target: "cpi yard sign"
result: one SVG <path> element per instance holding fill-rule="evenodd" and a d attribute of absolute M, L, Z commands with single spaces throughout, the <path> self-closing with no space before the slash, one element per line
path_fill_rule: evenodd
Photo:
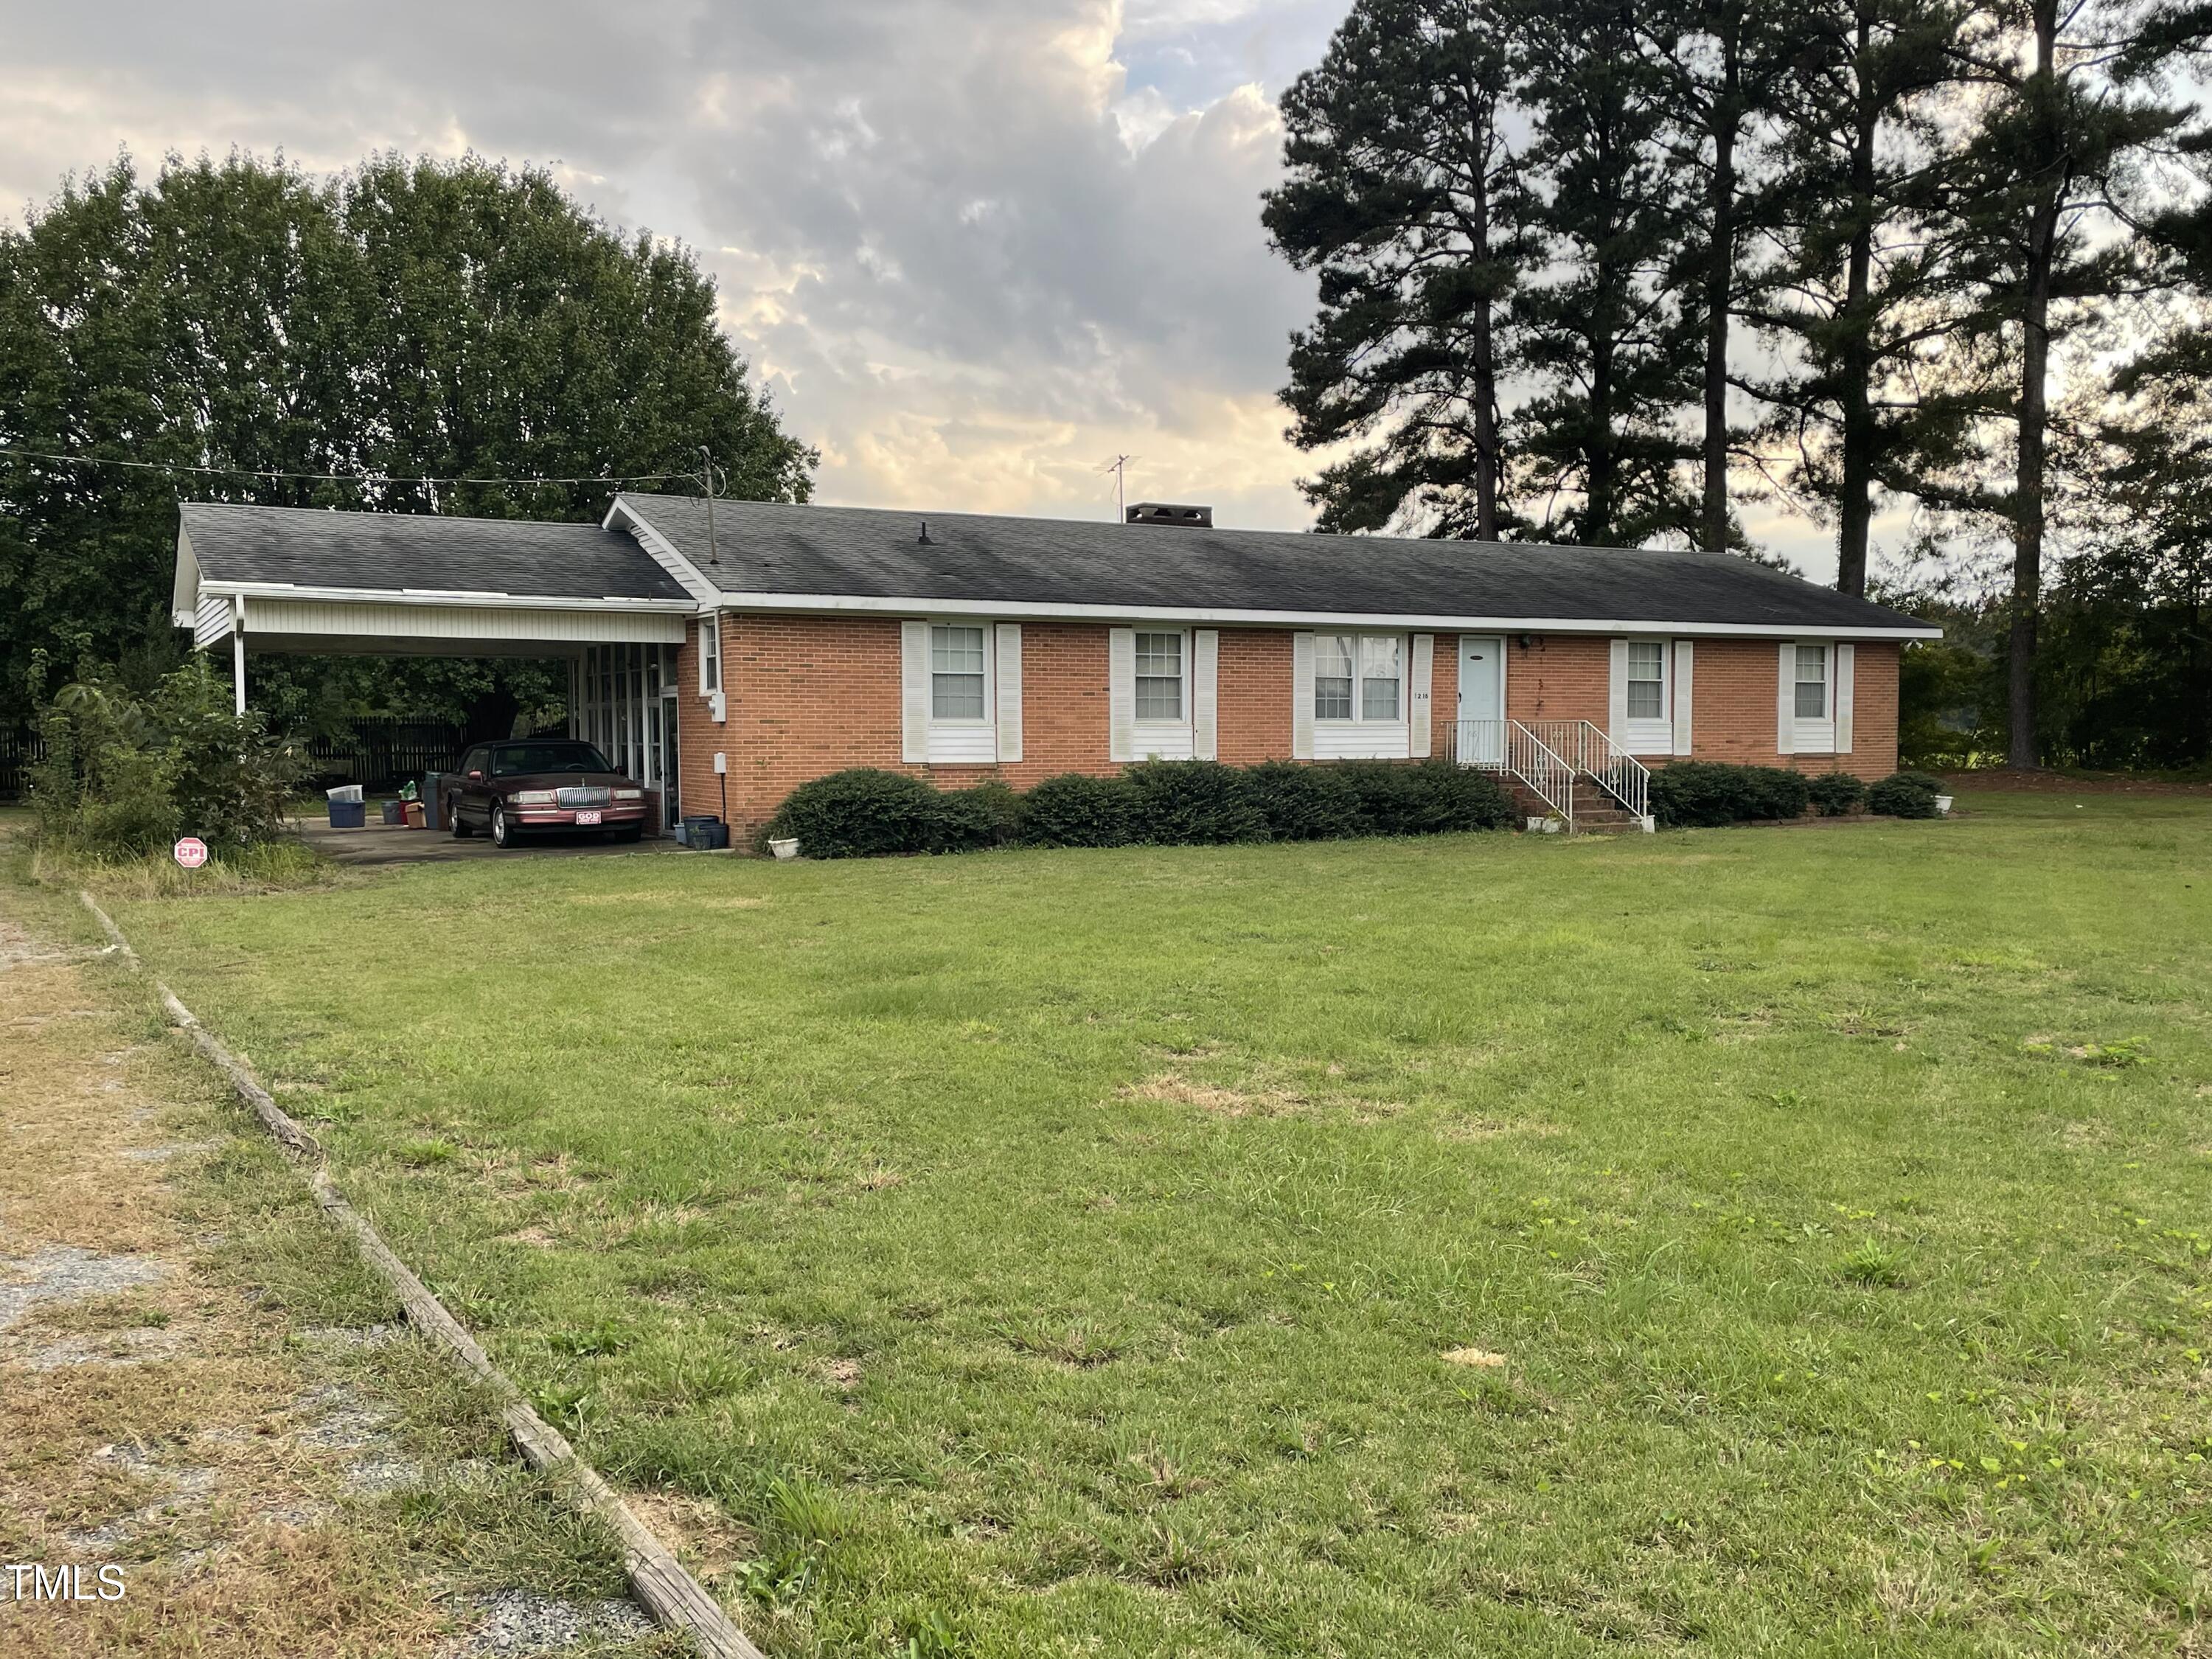
<path fill-rule="evenodd" d="M 204 842 L 198 837 L 187 836 L 176 841 L 173 848 L 173 858 L 178 865 L 186 870 L 197 869 L 205 864 L 208 858 L 208 849 Z"/>

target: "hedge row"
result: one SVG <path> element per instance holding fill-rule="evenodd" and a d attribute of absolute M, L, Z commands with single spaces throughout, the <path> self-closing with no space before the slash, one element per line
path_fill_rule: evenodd
<path fill-rule="evenodd" d="M 1666 827 L 1718 826 L 1750 821 L 1796 818 L 1812 808 L 1823 816 L 1841 816 L 1861 809 L 1905 819 L 1936 817 L 1936 798 L 1944 788 L 1940 780 L 1923 772 L 1899 772 L 1870 786 L 1841 771 L 1811 775 L 1791 769 L 1682 760 L 1654 770 L 1650 787 L 1650 809 L 1657 824 Z"/>
<path fill-rule="evenodd" d="M 1491 777 L 1443 762 L 1268 763 L 1244 769 L 1208 761 L 1141 763 L 1109 778 L 1073 773 L 1045 780 L 1022 795 L 995 781 L 948 793 L 906 775 L 869 768 L 843 771 L 801 785 L 781 805 L 762 838 L 797 837 L 806 857 L 823 858 L 961 852 L 1012 844 L 1070 847 L 1305 841 L 1370 835 L 1402 836 L 1504 828 L 1515 821 L 1511 800 Z"/>

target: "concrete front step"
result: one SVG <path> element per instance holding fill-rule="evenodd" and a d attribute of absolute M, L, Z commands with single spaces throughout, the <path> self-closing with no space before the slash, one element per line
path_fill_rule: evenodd
<path fill-rule="evenodd" d="M 1623 834 L 1638 832 L 1643 828 L 1639 819 L 1620 806 L 1587 780 L 1577 785 L 1576 833 Z M 1492 775 L 1510 796 L 1521 821 L 1553 817 L 1552 809 L 1533 789 L 1509 774 Z"/>

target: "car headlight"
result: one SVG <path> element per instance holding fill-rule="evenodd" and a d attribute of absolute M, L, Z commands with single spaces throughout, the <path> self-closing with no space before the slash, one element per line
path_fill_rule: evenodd
<path fill-rule="evenodd" d="M 556 799 L 556 792 L 550 790 L 519 791 L 510 797 L 512 803 L 520 805 L 538 805 L 553 804 Z"/>
<path fill-rule="evenodd" d="M 618 801 L 629 802 L 642 801 L 644 792 L 641 789 L 617 789 L 612 792 L 612 799 Z"/>

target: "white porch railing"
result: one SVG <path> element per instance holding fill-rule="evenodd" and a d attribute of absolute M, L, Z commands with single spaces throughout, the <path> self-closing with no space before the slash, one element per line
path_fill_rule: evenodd
<path fill-rule="evenodd" d="M 1618 805 L 1641 821 L 1650 817 L 1650 769 L 1615 744 L 1603 729 L 1586 720 L 1531 721 L 1530 726 L 1545 745 L 1571 767 L 1578 776 L 1588 778 Z"/>
<path fill-rule="evenodd" d="M 1650 828 L 1650 769 L 1614 744 L 1603 730 L 1587 720 L 1524 722 L 1510 720 L 1462 720 L 1451 724 L 1449 757 L 1461 765 L 1511 775 L 1564 821 L 1570 834 L 1577 828 L 1577 785 L 1583 781 Z"/>
<path fill-rule="evenodd" d="M 1461 765 L 1510 774 L 1524 785 L 1572 830 L 1576 775 L 1574 769 L 1522 722 L 1509 720 L 1462 720 L 1451 723 L 1450 758 Z"/>

